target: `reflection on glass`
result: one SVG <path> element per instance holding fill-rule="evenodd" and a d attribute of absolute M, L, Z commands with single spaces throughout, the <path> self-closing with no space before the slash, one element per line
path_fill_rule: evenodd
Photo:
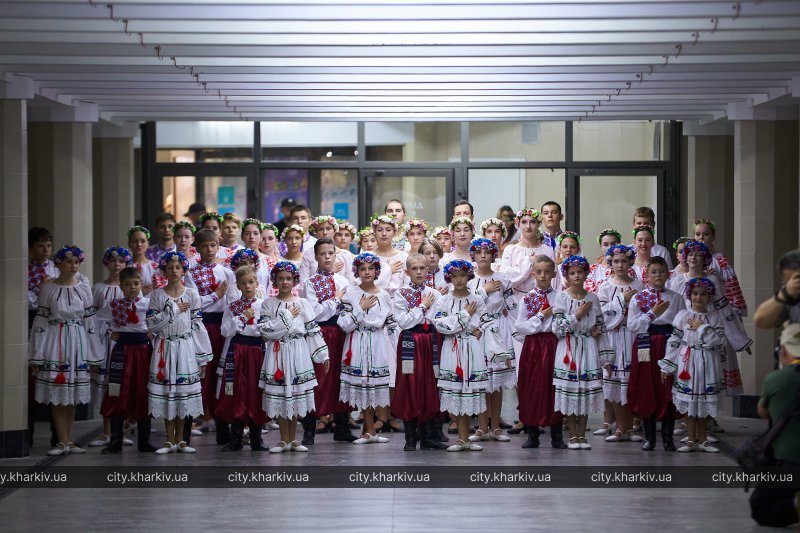
<path fill-rule="evenodd" d="M 297 169 L 268 169 L 264 171 L 263 180 L 263 193 L 262 216 L 264 221 L 274 223 L 278 222 L 283 216 L 280 207 L 283 200 L 290 197 L 297 204 L 308 205 L 309 195 L 309 170 L 299 168 Z"/>
<path fill-rule="evenodd" d="M 190 205 L 195 202 L 196 196 L 196 178 L 192 176 L 163 177 L 163 211 L 173 213 L 178 220 L 186 219 L 183 214 L 187 212 Z"/>
<path fill-rule="evenodd" d="M 496 217 L 500 207 L 507 205 L 515 212 L 525 207 L 539 208 L 545 201 L 555 201 L 565 207 L 565 169 L 536 169 L 504 168 L 502 169 L 470 169 L 468 176 L 469 199 L 475 210 L 475 221 L 479 223 L 487 218 Z"/>
<path fill-rule="evenodd" d="M 408 162 L 431 161 L 460 161 L 460 122 L 366 122 L 365 127 L 366 161 L 404 161 Z"/>
<path fill-rule="evenodd" d="M 246 177 L 206 177 L 204 180 L 204 203 L 208 211 L 216 211 L 222 214 L 230 212 L 236 213 L 241 218 L 247 215 Z"/>
<path fill-rule="evenodd" d="M 562 161 L 565 157 L 565 122 L 544 121 L 542 122 L 476 122 L 470 123 L 469 134 L 469 157 L 471 161 L 490 160 L 549 161 Z"/>
<path fill-rule="evenodd" d="M 621 160 L 649 161 L 667 159 L 669 155 L 668 140 L 669 123 L 661 121 L 582 121 L 573 123 L 573 144 L 574 150 L 573 157 L 575 161 L 598 161 Z"/>
<path fill-rule="evenodd" d="M 356 159 L 357 153 L 357 123 L 353 122 L 260 122 L 262 153 L 262 160 L 279 161 L 289 158 L 293 160 L 310 161 L 351 161 Z"/>
<path fill-rule="evenodd" d="M 595 237 L 605 228 L 616 228 L 623 236 L 624 244 L 631 244 L 633 239 L 631 235 L 633 214 L 637 207 L 647 206 L 656 209 L 657 203 L 657 176 L 580 176 L 580 193 L 579 203 L 580 209 L 580 230 L 584 255 L 592 262 L 600 255 L 600 248 Z"/>
<path fill-rule="evenodd" d="M 383 213 L 383 209 L 388 201 L 395 198 L 399 199 L 404 203 L 406 211 L 406 220 L 413 218 L 421 218 L 433 226 L 446 225 L 447 195 L 447 177 L 425 177 L 403 176 L 401 177 L 376 177 L 373 182 L 372 209 L 377 212 Z"/>
<path fill-rule="evenodd" d="M 181 121 L 177 122 L 159 121 L 156 126 L 157 162 L 224 162 L 253 161 L 254 122 L 208 121 Z"/>
<path fill-rule="evenodd" d="M 320 173 L 320 189 L 321 193 L 319 213 L 331 215 L 338 219 L 345 219 L 357 225 L 358 219 L 358 172 L 354 169 L 322 169 Z"/>

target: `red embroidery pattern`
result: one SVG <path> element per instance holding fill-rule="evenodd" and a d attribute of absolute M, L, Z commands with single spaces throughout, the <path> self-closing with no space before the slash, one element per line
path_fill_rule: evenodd
<path fill-rule="evenodd" d="M 190 271 L 193 280 L 201 296 L 207 296 L 216 290 L 219 285 L 213 271 L 215 265 L 206 265 L 199 263 Z"/>
<path fill-rule="evenodd" d="M 318 301 L 321 303 L 335 298 L 336 289 L 333 274 L 332 272 L 319 271 L 319 272 L 310 278 L 311 283 Z"/>
<path fill-rule="evenodd" d="M 421 305 L 422 293 L 424 286 L 417 287 L 412 284 L 408 287 L 403 288 L 399 289 L 401 296 L 408 302 L 409 308 L 413 308 Z"/>
<path fill-rule="evenodd" d="M 530 292 L 522 299 L 526 307 L 527 317 L 530 318 L 536 315 L 541 311 L 543 311 L 550 307 L 549 301 L 547 295 L 554 289 L 550 288 L 543 290 L 536 288 Z"/>
<path fill-rule="evenodd" d="M 234 316 L 239 316 L 243 315 L 246 310 L 252 308 L 252 305 L 255 301 L 255 299 L 249 299 L 243 297 L 231 303 L 229 306 L 230 311 L 232 312 Z M 247 321 L 247 324 L 254 324 L 255 318 L 254 316 Z"/>
<path fill-rule="evenodd" d="M 110 302 L 114 323 L 116 327 L 123 327 L 129 324 L 135 324 L 139 323 L 139 318 L 136 311 L 136 303 L 140 301 L 141 297 L 137 297 L 133 299 L 125 298 L 115 299 Z"/>
<path fill-rule="evenodd" d="M 662 297 L 663 289 L 656 289 L 652 287 L 648 287 L 634 294 L 634 297 L 636 304 L 643 313 L 649 312 L 654 306 L 662 301 Z"/>
<path fill-rule="evenodd" d="M 38 297 L 40 290 L 40 284 L 46 278 L 45 263 L 39 264 L 32 262 L 28 266 L 28 290 L 34 292 Z"/>

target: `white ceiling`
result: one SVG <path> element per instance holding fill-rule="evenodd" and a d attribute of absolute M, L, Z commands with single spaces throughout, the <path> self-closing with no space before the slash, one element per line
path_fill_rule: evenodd
<path fill-rule="evenodd" d="M 39 106 L 49 102 L 93 110 L 103 119 L 115 122 L 150 120 L 500 120 L 680 119 L 707 123 L 718 119 L 779 118 L 786 109 L 796 113 L 800 99 L 800 0 L 705 1 L 505 1 L 452 0 L 419 2 L 376 0 L 293 2 L 239 0 L 235 3 L 189 0 L 115 0 L 110 3 L 67 0 L 26 0 L 22 2 L 0 1 L 0 76 L 8 82 L 31 79 Z"/>

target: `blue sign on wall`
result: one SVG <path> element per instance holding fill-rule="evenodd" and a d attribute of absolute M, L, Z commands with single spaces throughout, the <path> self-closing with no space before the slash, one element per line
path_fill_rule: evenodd
<path fill-rule="evenodd" d="M 235 206 L 235 186 L 222 186 L 217 188 L 217 196 L 218 212 L 222 214 L 234 212 Z"/>
<path fill-rule="evenodd" d="M 349 217 L 349 203 L 334 203 L 333 208 L 333 214 L 334 218 L 347 220 Z"/>

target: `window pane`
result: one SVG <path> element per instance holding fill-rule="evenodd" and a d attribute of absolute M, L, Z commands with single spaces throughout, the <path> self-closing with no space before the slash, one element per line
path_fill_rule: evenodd
<path fill-rule="evenodd" d="M 563 161 L 565 157 L 565 122 L 544 121 L 542 122 L 470 122 L 469 157 L 471 161 L 490 160 L 538 161 Z"/>
<path fill-rule="evenodd" d="M 421 218 L 433 226 L 446 225 L 447 195 L 447 176 L 425 176 L 421 177 L 410 175 L 397 177 L 375 177 L 373 184 L 373 210 L 381 213 L 386 203 L 390 200 L 396 198 L 402 201 L 406 210 L 406 220 L 413 218 Z"/>
<path fill-rule="evenodd" d="M 320 209 L 320 214 L 327 214 L 339 219 L 345 219 L 357 225 L 358 219 L 358 172 L 354 169 L 324 169 L 320 171 L 320 188 L 321 192 Z"/>
<path fill-rule="evenodd" d="M 614 228 L 621 233 L 625 244 L 631 244 L 633 239 L 631 234 L 634 209 L 643 206 L 655 208 L 657 204 L 657 176 L 642 176 L 580 176 L 580 196 L 579 200 L 580 212 L 580 231 L 582 239 L 582 252 L 591 262 L 599 256 L 600 250 L 596 237 L 604 228 Z"/>
<path fill-rule="evenodd" d="M 263 198 L 262 215 L 264 221 L 274 223 L 283 218 L 280 207 L 282 201 L 286 198 L 291 198 L 298 204 L 309 205 L 309 169 L 266 169 L 263 176 Z"/>
<path fill-rule="evenodd" d="M 156 122 L 157 162 L 221 162 L 252 161 L 253 156 L 254 126 L 252 122 L 203 121 L 195 122 L 167 122 Z"/>
<path fill-rule="evenodd" d="M 240 217 L 245 217 L 247 214 L 246 177 L 204 177 L 204 202 L 207 210 L 218 212 L 222 214 L 230 212 L 235 213 Z"/>
<path fill-rule="evenodd" d="M 404 161 L 408 162 L 429 161 L 460 161 L 460 122 L 367 122 L 365 128 L 366 161 Z"/>
<path fill-rule="evenodd" d="M 500 207 L 508 204 L 515 212 L 525 207 L 532 207 L 538 209 L 545 201 L 555 201 L 564 207 L 565 191 L 565 169 L 470 169 L 468 177 L 469 198 L 475 209 L 475 222 L 479 223 L 487 218 L 496 217 Z"/>
<path fill-rule="evenodd" d="M 660 121 L 582 121 L 573 123 L 573 142 L 574 150 L 573 157 L 575 161 L 635 160 L 641 161 L 660 160 L 667 159 L 669 155 L 668 143 L 669 135 L 669 123 Z"/>
<path fill-rule="evenodd" d="M 353 122 L 260 122 L 261 134 L 262 160 L 277 161 L 289 159 L 303 161 L 351 161 L 357 158 L 357 123 Z"/>
<path fill-rule="evenodd" d="M 173 213 L 179 221 L 187 218 L 182 215 L 187 212 L 190 205 L 196 201 L 196 177 L 192 176 L 183 176 L 169 177 L 165 176 L 163 179 L 163 211 Z"/>

